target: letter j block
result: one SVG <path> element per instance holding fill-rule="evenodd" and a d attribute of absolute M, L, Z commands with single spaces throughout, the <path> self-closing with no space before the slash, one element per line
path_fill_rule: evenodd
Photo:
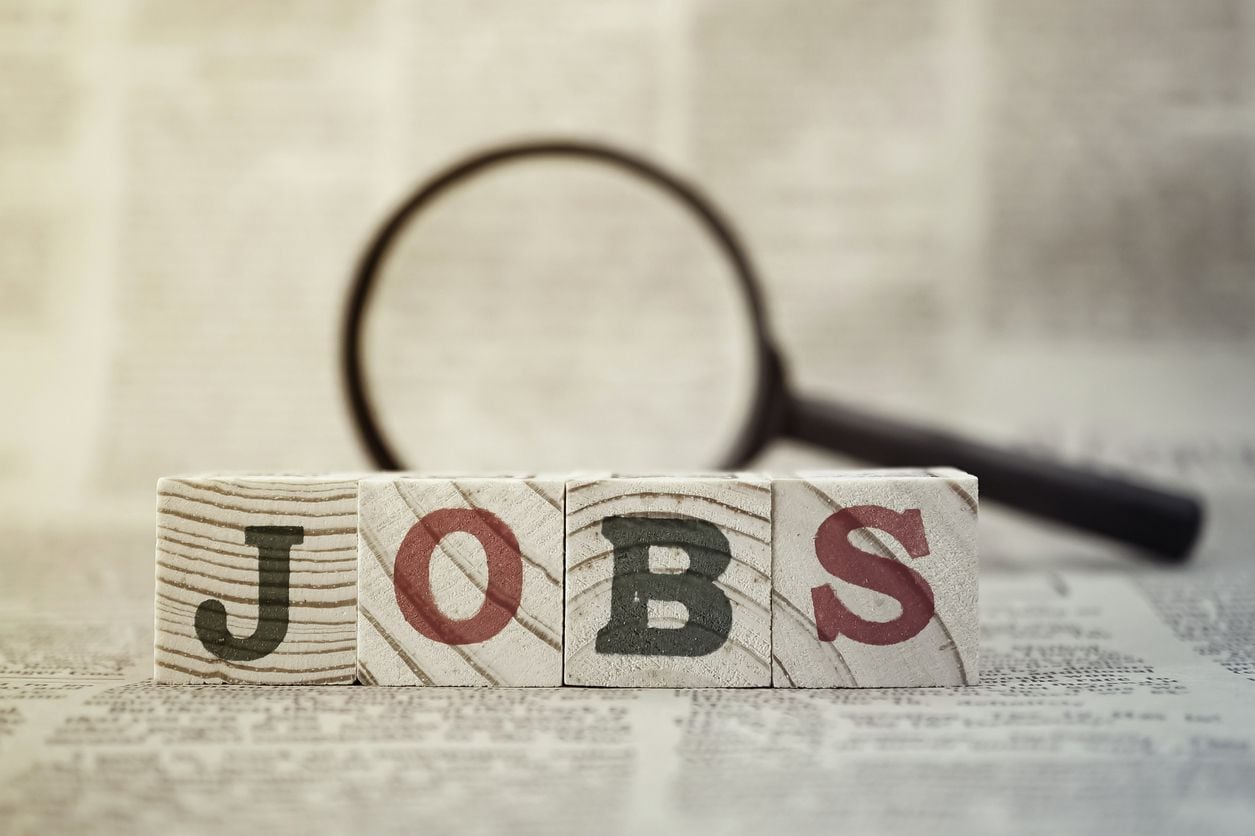
<path fill-rule="evenodd" d="M 355 618 L 356 603 L 357 481 L 355 476 L 210 475 L 162 479 L 158 482 L 155 653 L 154 679 L 160 682 L 282 684 L 351 684 L 354 678 L 356 651 Z"/>
<path fill-rule="evenodd" d="M 571 685 L 631 687 L 746 687 L 770 685 L 770 543 L 772 506 L 769 480 L 749 473 L 682 477 L 620 477 L 567 482 L 565 683 Z"/>
<path fill-rule="evenodd" d="M 877 687 L 975 684 L 979 679 L 978 640 L 977 479 L 954 469 L 814 473 L 774 480 L 773 595 L 773 686 L 778 687 Z"/>

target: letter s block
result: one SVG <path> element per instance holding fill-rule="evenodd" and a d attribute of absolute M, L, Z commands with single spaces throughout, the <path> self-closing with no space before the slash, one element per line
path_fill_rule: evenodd
<path fill-rule="evenodd" d="M 979 678 L 978 643 L 977 479 L 956 469 L 935 469 L 804 474 L 774 481 L 773 568 L 773 686 L 778 687 L 877 687 L 975 684 Z"/>
<path fill-rule="evenodd" d="M 565 683 L 571 685 L 634 687 L 719 687 L 770 685 L 770 567 L 771 497 L 769 480 L 751 473 L 687 477 L 621 477 L 567 482 Z"/>
<path fill-rule="evenodd" d="M 356 609 L 357 480 L 355 476 L 210 475 L 162 479 L 158 482 L 155 658 L 154 679 L 162 682 L 284 684 L 351 684 L 354 678 L 356 651 L 355 615 Z"/>
<path fill-rule="evenodd" d="M 562 679 L 563 480 L 545 478 L 445 478 L 396 475 L 362 480 L 360 499 L 358 642 L 358 678 L 367 685 L 559 686 Z"/>

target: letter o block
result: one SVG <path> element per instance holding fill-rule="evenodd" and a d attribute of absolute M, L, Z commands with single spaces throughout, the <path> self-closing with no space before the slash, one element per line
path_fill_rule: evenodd
<path fill-rule="evenodd" d="M 773 593 L 773 686 L 778 687 L 879 687 L 977 684 L 979 678 L 978 641 L 977 479 L 953 468 L 922 471 L 899 470 L 809 474 L 774 480 Z"/>
<path fill-rule="evenodd" d="M 770 543 L 772 506 L 769 479 L 749 473 L 686 477 L 620 477 L 567 482 L 565 682 L 569 685 L 633 687 L 749 687 L 770 685 Z"/>
<path fill-rule="evenodd" d="M 562 679 L 563 480 L 540 478 L 439 478 L 396 475 L 363 480 L 360 486 L 359 519 L 358 679 L 367 685 L 560 686 Z"/>

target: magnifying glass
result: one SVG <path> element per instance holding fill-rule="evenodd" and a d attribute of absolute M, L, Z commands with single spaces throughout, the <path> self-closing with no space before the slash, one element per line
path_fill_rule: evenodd
<path fill-rule="evenodd" d="M 602 144 L 541 140 L 494 147 L 456 163 L 420 186 L 377 230 L 358 266 L 345 313 L 341 359 L 350 408 L 362 441 L 378 468 L 396 471 L 419 459 L 426 469 L 562 469 L 688 469 L 715 461 L 724 469 L 742 468 L 772 440 L 787 437 L 885 466 L 949 465 L 979 477 L 982 498 L 1139 547 L 1149 556 L 1172 562 L 1186 559 L 1201 527 L 1202 507 L 1190 497 L 1015 452 L 794 391 L 770 330 L 754 268 L 731 225 L 697 189 L 641 157 Z M 402 451 L 390 440 L 398 426 L 419 443 L 418 452 Z"/>

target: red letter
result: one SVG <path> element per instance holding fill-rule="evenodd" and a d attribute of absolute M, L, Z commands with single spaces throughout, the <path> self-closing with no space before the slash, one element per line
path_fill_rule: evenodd
<path fill-rule="evenodd" d="M 489 512 L 478 509 L 441 509 L 428 514 L 411 527 L 398 550 L 394 568 L 394 588 L 398 604 L 407 622 L 423 635 L 443 644 L 460 645 L 486 641 L 499 633 L 513 618 L 520 604 L 522 589 L 522 558 L 516 537 L 506 524 Z M 458 531 L 469 533 L 479 541 L 487 556 L 488 581 L 484 602 L 474 616 L 458 621 L 447 618 L 436 606 L 430 583 L 430 559 L 436 547 L 445 536 Z"/>
<path fill-rule="evenodd" d="M 898 540 L 913 559 L 928 555 L 929 551 L 920 509 L 911 509 L 901 513 L 879 506 L 867 505 L 846 508 L 828 517 L 820 526 L 815 537 L 817 559 L 827 571 L 841 580 L 893 597 L 902 607 L 902 614 L 888 622 L 869 621 L 854 614 L 842 603 L 829 585 L 814 587 L 812 593 L 818 636 L 821 641 L 833 641 L 841 633 L 862 644 L 889 645 L 908 640 L 924 629 L 934 614 L 933 593 L 927 582 L 918 572 L 892 558 L 870 553 L 852 545 L 848 538 L 853 531 L 866 527 L 882 530 Z"/>

